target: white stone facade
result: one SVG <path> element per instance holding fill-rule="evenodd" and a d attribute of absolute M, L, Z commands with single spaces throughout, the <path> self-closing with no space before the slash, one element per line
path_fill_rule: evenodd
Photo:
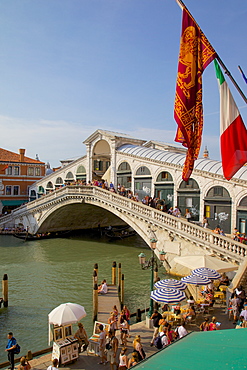
<path fill-rule="evenodd" d="M 102 178 L 108 173 L 108 180 L 112 182 L 116 189 L 119 172 L 119 166 L 126 161 L 130 169 L 131 184 L 130 189 L 133 193 L 144 192 L 143 188 L 148 189 L 148 186 L 142 184 L 150 184 L 150 197 L 168 193 L 166 187 L 173 190 L 173 195 L 172 207 L 178 205 L 184 212 L 184 207 L 193 207 L 196 199 L 197 221 L 202 222 L 204 216 L 208 216 L 210 228 L 219 223 L 228 234 L 236 227 L 247 233 L 247 225 L 245 231 L 245 221 L 247 223 L 247 202 L 245 198 L 247 194 L 247 168 L 243 167 L 232 180 L 228 181 L 223 177 L 220 162 L 211 160 L 206 158 L 197 160 L 192 176 L 193 184 L 183 184 L 182 177 L 183 162 L 185 157 L 184 148 L 166 144 L 149 142 L 145 145 L 145 141 L 133 138 L 126 135 L 100 130 L 96 130 L 84 143 L 87 149 L 87 154 L 38 181 L 30 189 L 31 200 L 38 196 L 39 190 L 43 188 L 45 194 L 59 187 L 58 178 L 62 179 L 61 185 L 80 179 L 87 182 L 92 181 L 95 177 Z M 85 170 L 85 174 L 77 171 L 82 165 Z M 142 167 L 144 175 L 136 174 Z M 163 173 L 165 177 L 157 181 L 158 176 Z M 136 187 L 144 185 L 141 190 Z"/>

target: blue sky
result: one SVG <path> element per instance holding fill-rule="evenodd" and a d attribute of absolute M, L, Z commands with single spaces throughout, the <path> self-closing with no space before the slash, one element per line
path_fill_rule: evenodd
<path fill-rule="evenodd" d="M 0 92 L 0 147 L 16 152 L 22 147 L 26 148 L 26 155 L 34 158 L 37 152 L 41 160 L 57 167 L 60 159 L 76 157 L 85 154 L 83 140 L 98 128 L 127 133 L 139 138 L 173 142 L 176 130 L 176 124 L 173 117 L 173 109 L 181 27 L 181 10 L 175 0 L 1 0 L 0 4 L 0 69 L 1 73 Z M 186 0 L 185 3 L 212 44 L 245 93 L 247 94 L 247 87 L 236 66 L 240 65 L 247 75 L 247 51 L 246 47 L 247 21 L 247 2 L 243 0 Z M 219 150 L 219 95 L 213 64 L 205 70 L 203 78 L 204 102 L 204 129 L 202 150 L 206 144 L 211 158 L 220 159 Z M 247 126 L 247 106 L 229 80 L 227 81 Z"/>

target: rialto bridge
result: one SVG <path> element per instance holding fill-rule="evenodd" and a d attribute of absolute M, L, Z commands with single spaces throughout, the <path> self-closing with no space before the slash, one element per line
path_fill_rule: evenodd
<path fill-rule="evenodd" d="M 164 250 L 167 254 L 167 260 L 173 272 L 183 274 L 173 262 L 173 257 L 194 254 L 212 254 L 223 260 L 239 264 L 245 263 L 247 252 L 247 246 L 228 237 L 214 234 L 211 229 L 218 225 L 228 234 L 236 226 L 243 232 L 247 231 L 245 227 L 247 216 L 247 168 L 243 167 L 230 182 L 226 181 L 223 176 L 220 162 L 206 158 L 197 159 L 191 180 L 186 183 L 181 178 L 182 168 L 185 156 L 185 150 L 175 145 L 151 141 L 147 142 L 121 134 L 101 130 L 96 130 L 85 142 L 87 154 L 75 160 L 62 161 L 62 167 L 35 183 L 30 189 L 30 202 L 0 218 L 0 227 L 23 225 L 31 233 L 65 230 L 82 229 L 127 223 L 149 244 L 150 237 L 154 229 L 157 239 L 157 252 Z M 119 183 L 138 195 L 140 201 L 145 195 L 163 198 L 168 208 L 178 205 L 183 216 L 187 207 L 191 212 L 195 222 L 188 222 L 184 217 L 178 218 L 163 212 L 109 191 L 90 185 L 91 180 L 101 178 L 113 183 L 116 188 Z M 209 221 L 210 230 L 198 225 L 205 215 Z M 88 185 L 81 185 L 84 181 Z"/>
<path fill-rule="evenodd" d="M 139 139 L 132 138 L 127 135 L 102 130 L 98 130 L 83 142 L 86 146 L 86 155 L 74 160 L 62 161 L 62 167 L 57 171 L 50 174 L 34 184 L 30 189 L 30 200 L 36 199 L 67 184 L 71 184 L 79 181 L 88 183 L 94 179 L 101 178 L 113 183 L 116 188 L 119 183 L 129 189 L 141 199 L 146 195 L 158 197 L 164 200 L 167 208 L 177 206 L 181 209 L 182 215 L 189 209 L 195 222 L 201 222 L 205 215 L 209 222 L 209 228 L 213 229 L 219 225 L 229 235 L 236 226 L 242 233 L 247 233 L 247 167 L 241 168 L 231 181 L 225 180 L 222 174 L 221 162 L 210 159 L 206 155 L 196 161 L 192 177 L 187 183 L 183 181 L 181 175 L 186 149 L 179 145 L 162 143 L 151 140 L 147 142 Z"/>

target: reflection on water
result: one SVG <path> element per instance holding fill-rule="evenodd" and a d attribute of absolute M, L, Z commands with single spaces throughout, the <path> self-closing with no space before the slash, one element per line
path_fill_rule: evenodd
<path fill-rule="evenodd" d="M 46 239 L 38 241 L 24 242 L 11 236 L 0 236 L 0 280 L 6 272 L 9 279 L 9 307 L 0 309 L 0 349 L 6 348 L 6 336 L 9 331 L 13 331 L 21 347 L 21 354 L 25 354 L 29 349 L 33 352 L 48 347 L 48 323 L 47 316 L 50 311 L 61 303 L 70 302 L 81 304 L 85 307 L 87 315 L 83 320 L 87 331 L 90 335 L 92 331 L 92 290 L 93 282 L 92 277 L 94 264 L 99 263 L 99 281 L 105 278 L 111 283 L 111 268 L 113 260 L 122 264 L 122 272 L 125 276 L 125 302 L 133 313 L 138 308 L 143 308 L 149 304 L 150 282 L 150 270 L 142 271 L 139 265 L 138 255 L 147 245 L 137 236 L 115 242 L 111 242 L 96 237 L 82 236 L 77 236 L 61 239 Z M 6 361 L 6 356 L 2 349 L 0 355 L 0 362 Z M 161 268 L 160 274 L 163 279 L 165 270 Z M 149 250 L 145 250 L 146 256 L 150 255 Z"/>

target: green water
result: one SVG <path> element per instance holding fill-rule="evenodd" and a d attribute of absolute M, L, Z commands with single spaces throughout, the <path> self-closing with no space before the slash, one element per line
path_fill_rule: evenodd
<path fill-rule="evenodd" d="M 86 308 L 87 316 L 82 320 L 89 335 L 92 333 L 92 277 L 94 264 L 99 263 L 99 281 L 105 278 L 111 283 L 111 269 L 113 260 L 122 264 L 122 272 L 125 276 L 125 302 L 132 312 L 149 305 L 150 283 L 150 270 L 141 270 L 138 260 L 138 254 L 143 250 L 149 257 L 150 251 L 146 249 L 145 243 L 137 236 L 115 242 L 109 242 L 105 239 L 87 235 L 73 236 L 66 238 L 24 242 L 11 236 L 0 236 L 0 280 L 6 272 L 9 280 L 9 308 L 0 308 L 0 363 L 6 360 L 4 349 L 6 345 L 6 335 L 11 330 L 21 346 L 21 354 L 25 355 L 28 350 L 35 351 L 48 347 L 48 313 L 62 303 L 71 302 L 81 304 Z M 165 271 L 162 267 L 159 274 L 163 279 Z"/>

